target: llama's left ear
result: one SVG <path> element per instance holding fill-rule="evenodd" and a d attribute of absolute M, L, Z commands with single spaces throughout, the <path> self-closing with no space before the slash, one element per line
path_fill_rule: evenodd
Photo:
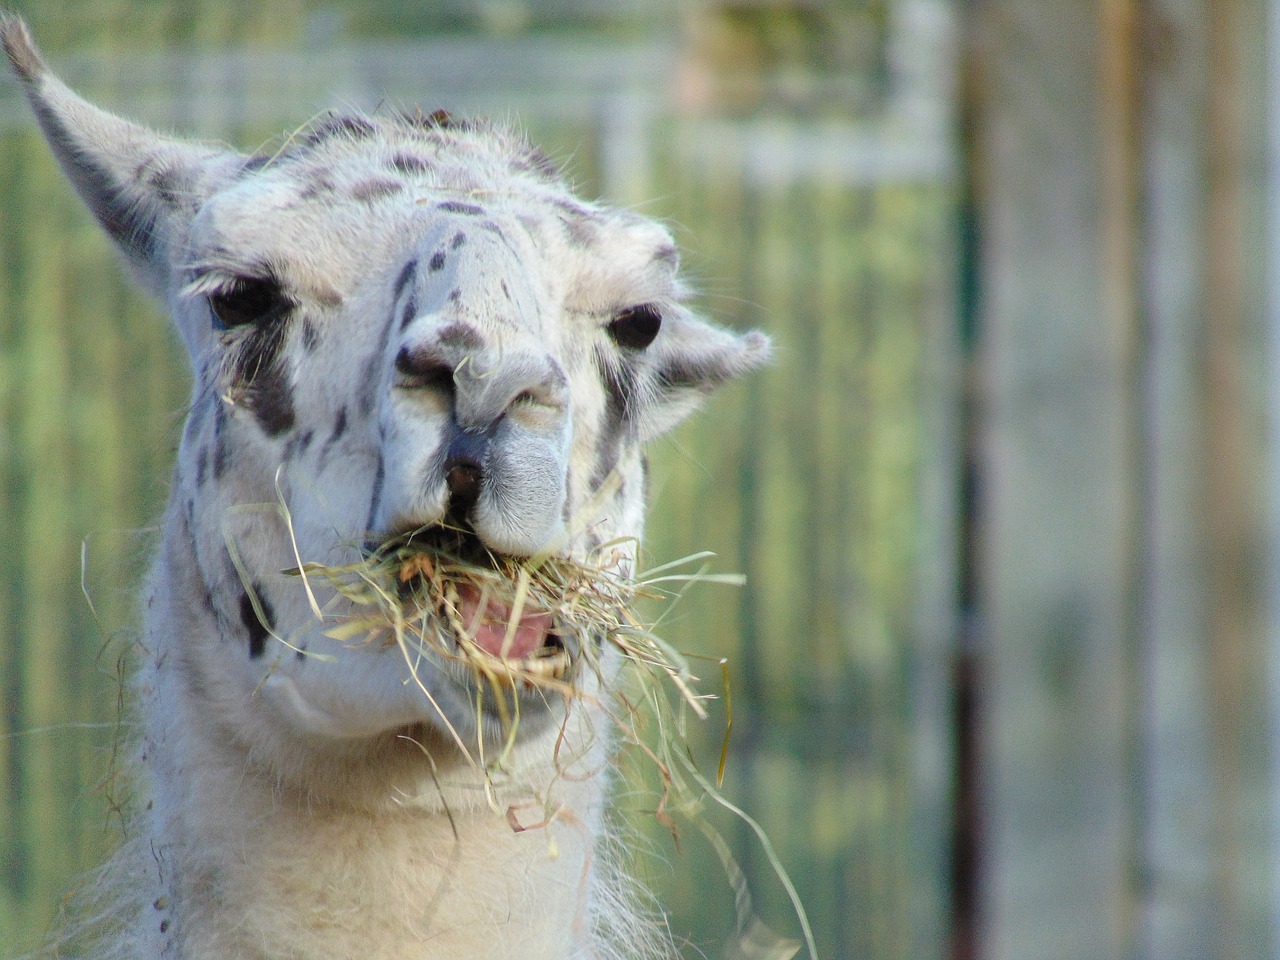
<path fill-rule="evenodd" d="M 23 84 L 40 127 L 68 178 L 111 238 L 121 248 L 147 287 L 163 294 L 167 278 L 165 248 L 179 225 L 188 223 L 217 176 L 239 157 L 224 151 L 163 136 L 101 110 L 79 97 L 50 71 L 36 47 L 24 22 L 14 15 L 0 12 L 0 43 Z"/>
<path fill-rule="evenodd" d="M 768 336 L 758 331 L 739 334 L 705 322 L 681 310 L 676 310 L 665 316 L 660 334 L 649 349 L 651 399 L 642 406 L 639 421 L 640 440 L 648 441 L 669 430 L 697 409 L 714 390 L 734 379 L 766 364 L 772 355 L 772 346 Z"/>

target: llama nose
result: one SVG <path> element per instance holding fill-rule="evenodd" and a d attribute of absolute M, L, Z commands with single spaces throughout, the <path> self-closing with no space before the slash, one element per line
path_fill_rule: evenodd
<path fill-rule="evenodd" d="M 498 422 L 481 431 L 458 428 L 455 421 L 446 454 L 444 469 L 445 479 L 449 494 L 448 514 L 455 523 L 464 521 L 479 497 L 484 475 L 486 454 Z"/>

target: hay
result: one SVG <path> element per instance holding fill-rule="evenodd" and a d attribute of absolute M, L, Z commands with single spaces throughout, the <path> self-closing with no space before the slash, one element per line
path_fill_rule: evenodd
<path fill-rule="evenodd" d="M 355 563 L 335 567 L 307 561 L 285 573 L 326 581 L 352 608 L 339 617 L 314 608 L 328 624 L 324 634 L 339 642 L 385 646 L 398 645 L 415 666 L 424 652 L 465 666 L 487 685 L 495 689 L 537 688 L 569 697 L 579 696 L 578 671 L 592 668 L 604 679 L 599 660 L 605 643 L 616 649 L 645 686 L 664 683 L 701 719 L 707 713 L 685 660 L 658 637 L 636 612 L 640 601 L 672 601 L 684 591 L 672 589 L 695 581 L 740 582 L 740 578 L 709 575 L 704 568 L 711 555 L 696 554 L 633 579 L 625 574 L 627 540 L 602 544 L 581 560 L 553 554 L 520 559 L 492 553 L 469 531 L 434 526 L 391 539 Z M 505 656 L 522 621 L 537 617 L 551 624 L 550 641 L 525 657 Z M 496 653 L 478 640 L 480 630 L 493 628 L 505 629 L 502 650 Z M 703 568 L 688 574 L 678 572 L 680 567 L 699 562 Z"/>

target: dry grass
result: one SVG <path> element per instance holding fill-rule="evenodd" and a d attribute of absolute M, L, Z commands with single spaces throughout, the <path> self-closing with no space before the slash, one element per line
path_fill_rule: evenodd
<path fill-rule="evenodd" d="M 600 645 L 607 643 L 622 654 L 624 661 L 655 681 L 668 684 L 698 717 L 707 716 L 684 658 L 662 642 L 636 612 L 639 601 L 672 601 L 693 581 L 741 582 L 740 578 L 711 575 L 704 568 L 681 574 L 680 569 L 709 560 L 707 553 L 688 557 L 633 579 L 625 574 L 626 542 L 609 543 L 595 549 L 583 561 L 553 554 L 518 559 L 491 553 L 465 532 L 434 529 L 397 537 L 358 562 L 340 567 L 305 562 L 288 573 L 323 580 L 357 611 L 337 619 L 319 608 L 308 585 L 316 616 L 330 623 L 325 635 L 342 642 L 401 646 L 416 663 L 423 652 L 468 666 L 481 679 L 498 688 L 538 687 L 570 697 L 577 693 L 573 678 L 580 669 L 599 669 Z M 509 649 L 522 618 L 542 617 L 554 622 L 552 641 L 525 658 L 496 655 L 476 640 L 482 621 L 467 610 L 499 611 L 507 629 L 503 650 Z"/>

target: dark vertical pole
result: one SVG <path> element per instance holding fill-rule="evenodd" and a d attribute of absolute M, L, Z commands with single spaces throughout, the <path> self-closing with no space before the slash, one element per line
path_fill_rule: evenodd
<path fill-rule="evenodd" d="M 952 673 L 952 733 L 953 792 L 949 861 L 950 960 L 977 960 L 979 931 L 981 922 L 982 768 L 979 696 L 982 689 L 982 640 L 979 588 L 979 462 L 977 421 L 979 400 L 973 389 L 979 333 L 979 254 L 980 244 L 978 127 L 981 77 L 978 57 L 972 42 L 964 43 L 960 82 L 959 133 L 962 170 L 961 193 L 957 206 L 959 243 L 957 312 L 963 370 L 957 426 L 960 433 L 959 477 L 956 597 L 958 612 Z"/>

